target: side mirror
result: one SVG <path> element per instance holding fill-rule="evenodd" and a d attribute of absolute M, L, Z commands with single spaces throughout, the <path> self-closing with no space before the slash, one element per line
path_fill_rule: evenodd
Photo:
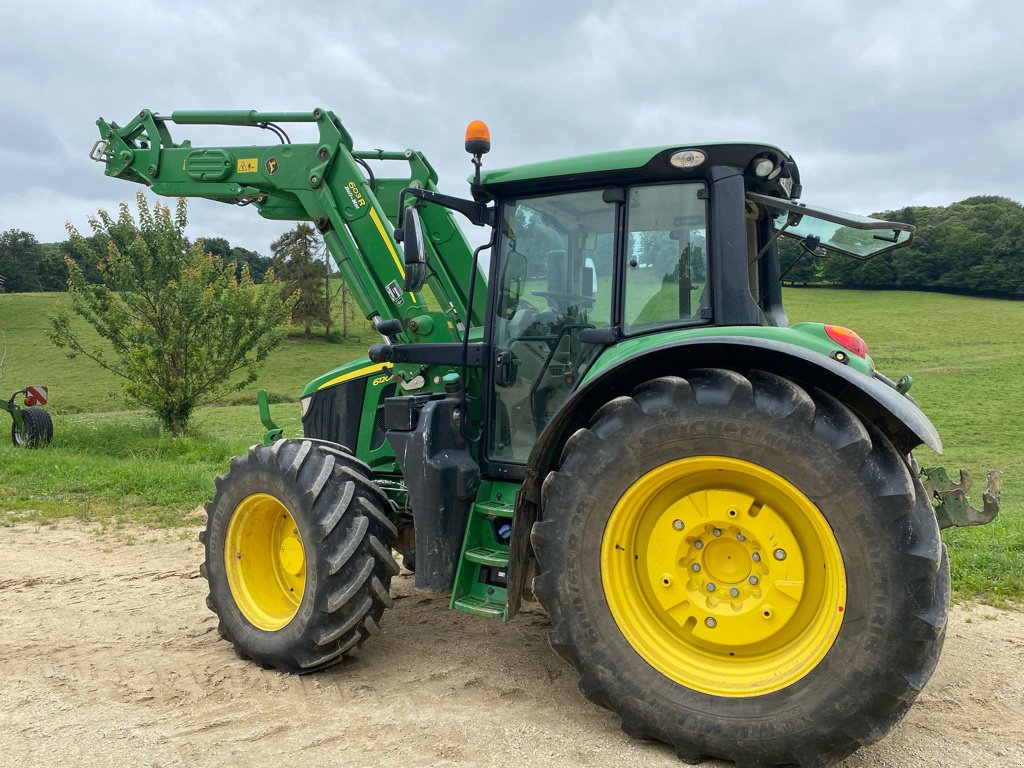
<path fill-rule="evenodd" d="M 526 257 L 516 251 L 509 254 L 501 279 L 497 310 L 498 316 L 507 320 L 512 318 L 518 309 L 525 284 L 528 264 Z"/>
<path fill-rule="evenodd" d="M 405 210 L 405 217 L 402 241 L 405 266 L 405 276 L 402 289 L 407 292 L 416 292 L 422 289 L 426 276 L 426 262 L 422 223 L 417 208 L 411 207 Z"/>

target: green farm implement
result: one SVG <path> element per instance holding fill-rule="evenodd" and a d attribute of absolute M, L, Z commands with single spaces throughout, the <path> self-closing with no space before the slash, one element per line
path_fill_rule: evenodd
<path fill-rule="evenodd" d="M 13 445 L 33 448 L 48 445 L 52 441 L 53 429 L 52 420 L 49 414 L 42 406 L 46 404 L 48 395 L 47 386 L 30 386 L 15 392 L 3 405 L 12 418 L 11 438 Z M 20 395 L 23 399 L 22 405 L 15 401 Z"/>
<path fill-rule="evenodd" d="M 579 672 L 582 694 L 617 713 L 629 735 L 667 741 L 685 761 L 714 755 L 745 766 L 826 765 L 881 737 L 898 723 L 935 669 L 946 627 L 950 576 L 939 525 L 987 523 L 999 507 L 994 475 L 978 511 L 940 469 L 921 471 L 910 452 L 921 444 L 941 453 L 941 437 L 908 393 L 909 378 L 894 382 L 876 369 L 865 342 L 852 330 L 822 323 L 789 324 L 783 309 L 781 239 L 789 238 L 798 253 L 825 249 L 863 260 L 910 243 L 914 227 L 804 205 L 798 165 L 775 146 L 754 143 L 682 144 L 617 151 L 484 172 L 481 158 L 491 147 L 486 125 L 472 122 L 465 141 L 475 166 L 466 200 L 439 193 L 434 169 L 419 150 L 360 150 L 332 111 L 139 112 L 125 127 L 101 119 L 93 155 L 109 175 L 144 184 L 160 195 L 199 197 L 253 209 L 268 219 L 314 222 L 367 317 L 382 336 L 365 357 L 313 378 L 301 393 L 302 437 L 284 438 L 261 401 L 267 436 L 218 478 L 203 535 L 209 606 L 238 655 L 285 672 L 305 673 L 330 667 L 379 631 L 400 556 L 421 591 L 449 595 L 451 609 L 507 623 L 535 595 L 551 617 L 550 645 Z M 267 128 L 281 143 L 202 147 L 171 138 L 172 125 Z M 455 216 L 483 229 L 473 250 Z M 316 134 L 310 143 L 291 143 L 286 128 Z"/>

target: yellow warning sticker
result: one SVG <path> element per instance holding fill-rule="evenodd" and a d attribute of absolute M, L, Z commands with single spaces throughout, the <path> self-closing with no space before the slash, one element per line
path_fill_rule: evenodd
<path fill-rule="evenodd" d="M 237 173 L 255 173 L 258 169 L 258 162 L 257 158 L 247 158 L 245 159 L 238 159 L 237 164 Z"/>

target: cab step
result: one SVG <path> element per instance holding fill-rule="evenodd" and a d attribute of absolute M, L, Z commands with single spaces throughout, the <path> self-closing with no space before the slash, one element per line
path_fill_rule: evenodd
<path fill-rule="evenodd" d="M 503 619 L 505 611 L 504 600 L 500 605 L 474 596 L 465 596 L 454 601 L 454 608 L 459 611 L 480 617 L 487 618 Z"/>
<path fill-rule="evenodd" d="M 480 494 L 483 499 L 474 503 L 469 516 L 460 559 L 453 587 L 450 608 L 479 617 L 505 619 L 507 596 L 507 576 L 509 561 L 509 542 L 511 538 L 511 521 L 514 511 L 513 507 L 488 498 L 486 491 Z"/>

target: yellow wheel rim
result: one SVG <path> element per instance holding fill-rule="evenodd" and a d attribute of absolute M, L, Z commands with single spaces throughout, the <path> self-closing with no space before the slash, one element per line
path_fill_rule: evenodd
<path fill-rule="evenodd" d="M 839 633 L 846 601 L 846 578 L 841 554 L 832 530 L 817 507 L 790 482 L 762 466 L 731 458 L 703 456 L 671 461 L 641 476 L 624 494 L 611 512 L 602 540 L 601 570 L 604 593 L 618 628 L 637 653 L 663 675 L 691 689 L 715 696 L 746 697 L 779 691 L 804 677 L 822 661 Z"/>
<path fill-rule="evenodd" d="M 248 496 L 237 505 L 228 524 L 224 553 L 225 569 L 230 590 L 236 604 L 243 615 L 253 626 L 266 631 L 276 631 L 287 625 L 295 617 L 303 595 L 306 572 L 303 541 L 291 513 L 278 499 L 268 494 L 259 493 Z"/>

